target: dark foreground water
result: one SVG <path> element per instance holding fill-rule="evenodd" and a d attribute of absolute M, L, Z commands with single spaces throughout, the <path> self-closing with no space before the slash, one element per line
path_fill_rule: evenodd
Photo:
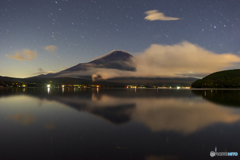
<path fill-rule="evenodd" d="M 234 157 L 210 157 L 210 151 L 225 152 L 240 152 L 240 90 L 168 90 L 146 89 L 44 89 L 14 89 L 0 89 L 0 160 L 31 159 L 42 159 L 46 160 L 57 159 L 102 160 L 156 160 L 189 159 L 193 160 L 202 159 L 238 159 L 240 156 Z"/>

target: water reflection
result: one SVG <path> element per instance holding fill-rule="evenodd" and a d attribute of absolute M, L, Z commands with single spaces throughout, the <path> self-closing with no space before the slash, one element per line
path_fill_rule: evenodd
<path fill-rule="evenodd" d="M 205 101 L 201 101 L 197 98 L 193 99 L 190 101 L 187 99 L 176 99 L 171 98 L 167 99 L 151 99 L 151 104 L 145 99 L 138 100 L 136 109 L 132 115 L 132 119 L 140 121 L 150 128 L 153 132 L 162 131 L 173 131 L 185 134 L 189 134 L 200 130 L 208 126 L 220 123 L 232 123 L 236 122 L 240 120 L 240 114 L 231 110 L 226 109 L 228 108 L 220 108 L 216 105 L 209 103 Z"/>
<path fill-rule="evenodd" d="M 200 96 L 205 99 L 216 104 L 219 104 L 224 106 L 239 107 L 240 107 L 240 90 L 192 90 L 192 94 L 193 93 L 198 96 Z"/>
<path fill-rule="evenodd" d="M 32 114 L 16 113 L 18 114 L 12 114 L 7 116 L 6 118 L 7 120 L 11 120 L 15 122 L 23 125 L 28 126 L 28 125 L 36 122 L 36 117 Z"/>
<path fill-rule="evenodd" d="M 44 126 L 45 129 L 49 130 L 53 130 L 55 127 L 54 123 L 50 122 L 52 123 L 46 123 Z"/>
<path fill-rule="evenodd" d="M 228 108 L 220 107 L 214 104 L 203 101 L 197 97 L 190 99 L 188 97 L 175 99 L 171 97 L 167 98 L 136 97 L 132 98 L 122 97 L 116 97 L 109 95 L 105 94 L 97 95 L 93 93 L 91 101 L 84 99 L 80 99 L 77 97 L 69 97 L 61 98 L 61 103 L 63 103 L 74 108 L 77 106 L 85 106 L 82 109 L 78 108 L 78 109 L 83 111 L 87 111 L 93 114 L 100 116 L 113 122 L 117 122 L 113 119 L 117 119 L 118 123 L 123 123 L 127 120 L 133 120 L 141 122 L 155 132 L 164 131 L 172 131 L 181 133 L 185 134 L 189 134 L 199 130 L 210 125 L 221 123 L 232 123 L 236 122 L 240 120 L 240 115 L 238 109 L 234 110 L 229 110 Z M 109 117 L 113 117 L 110 120 Z"/>
<path fill-rule="evenodd" d="M 184 134 L 190 134 L 212 125 L 220 123 L 234 123 L 240 120 L 240 113 L 238 109 L 229 109 L 224 107 L 220 107 L 217 105 L 203 100 L 199 97 L 192 97 L 178 92 L 168 91 L 162 91 L 157 93 L 157 96 L 150 96 L 157 91 L 147 92 L 150 94 L 145 94 L 137 92 L 133 91 L 135 93 L 133 97 L 129 97 L 127 92 L 124 94 L 114 94 L 118 91 L 108 92 L 99 92 L 99 88 L 95 89 L 90 92 L 80 92 L 80 90 L 74 90 L 74 93 L 69 90 L 63 95 L 55 93 L 50 96 L 39 94 L 28 93 L 42 100 L 55 101 L 64 104 L 79 111 L 88 112 L 115 124 L 120 124 L 132 121 L 137 121 L 142 123 L 154 132 L 168 131 L 172 131 Z M 201 96 L 211 101 L 220 103 L 225 105 L 230 103 L 235 105 L 239 104 L 240 100 L 236 98 L 240 96 L 239 91 L 235 91 L 230 94 L 225 94 L 228 92 L 222 91 L 213 91 L 210 90 L 206 91 L 192 91 L 193 93 Z M 175 97 L 178 95 L 182 95 L 182 97 Z M 50 92 L 49 87 L 48 89 L 48 95 Z"/>
<path fill-rule="evenodd" d="M 205 159 L 209 158 L 209 152 L 217 146 L 219 151 L 237 151 L 239 145 L 234 141 L 239 140 L 238 136 L 240 132 L 239 128 L 240 112 L 238 108 L 227 107 L 222 103 L 213 103 L 209 100 L 205 100 L 206 96 L 211 98 L 220 92 L 214 90 L 195 92 L 188 90 L 146 90 L 120 89 L 65 89 L 63 95 L 63 88 L 55 89 L 49 94 L 47 89 L 28 89 L 24 92 L 20 90 L 0 91 L 0 116 L 5 117 L 5 121 L 0 121 L 0 125 L 4 131 L 0 137 L 0 140 L 5 146 L 10 143 L 15 144 L 16 139 L 20 141 L 23 136 L 24 138 L 20 144 L 25 144 L 26 147 L 16 147 L 20 154 L 11 154 L 12 156 L 30 155 L 36 160 L 36 155 L 44 155 L 42 159 L 53 156 L 53 159 L 134 159 L 142 160 L 145 159 L 149 160 L 162 159 L 195 159 L 196 155 L 200 159 Z M 214 98 L 231 97 L 227 91 Z M 33 148 L 41 143 L 41 147 L 35 147 L 33 154 L 26 152 L 28 148 Z M 0 147 L 4 154 L 8 147 Z M 232 93 L 233 97 L 237 97 L 238 93 Z"/>
<path fill-rule="evenodd" d="M 47 91 L 49 95 L 50 93 L 50 88 L 48 86 Z"/>
<path fill-rule="evenodd" d="M 179 157 L 175 156 L 167 155 L 165 156 L 150 156 L 146 157 L 146 160 L 179 160 Z"/>

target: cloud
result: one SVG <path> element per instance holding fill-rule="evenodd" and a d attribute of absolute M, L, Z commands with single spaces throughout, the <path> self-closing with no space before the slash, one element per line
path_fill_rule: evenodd
<path fill-rule="evenodd" d="M 69 72 L 65 72 L 57 77 L 62 77 L 66 76 L 73 77 L 88 75 L 92 75 L 93 80 L 100 76 L 103 80 L 104 79 L 119 77 L 193 77 L 200 78 L 217 71 L 227 69 L 231 67 L 238 68 L 236 64 L 240 62 L 240 57 L 231 53 L 218 54 L 207 50 L 199 46 L 185 41 L 181 43 L 173 45 L 168 45 L 154 44 L 144 51 L 144 52 L 136 54 L 132 60 L 137 71 L 128 71 L 113 69 L 101 68 L 97 68 L 93 66 L 89 66 L 87 70 L 81 71 Z"/>
<path fill-rule="evenodd" d="M 57 73 L 59 71 L 44 71 L 41 67 L 40 69 L 39 67 L 38 72 L 31 74 L 33 75 L 37 75 L 46 74 L 53 73 Z"/>
<path fill-rule="evenodd" d="M 175 20 L 179 20 L 181 18 L 169 17 L 165 16 L 164 13 L 160 12 L 157 11 L 159 10 L 151 10 L 147 11 L 144 13 L 148 15 L 144 18 L 147 20 L 152 21 L 158 20 L 167 21 Z"/>
<path fill-rule="evenodd" d="M 32 114 L 28 114 L 16 113 L 18 114 L 13 114 L 6 117 L 6 119 L 14 121 L 14 122 L 19 123 L 26 126 L 28 125 L 36 122 L 36 117 Z"/>
<path fill-rule="evenodd" d="M 55 54 L 56 54 L 56 49 L 57 51 L 58 47 L 54 45 L 48 45 L 50 46 L 46 46 L 45 49 L 46 50 L 50 53 Z"/>
<path fill-rule="evenodd" d="M 26 60 L 30 61 L 36 58 L 38 54 L 36 50 L 33 51 L 28 49 L 24 49 L 21 51 L 17 51 L 16 50 L 15 55 L 7 55 L 8 58 L 20 60 Z"/>
<path fill-rule="evenodd" d="M 179 76 L 192 76 L 208 74 L 229 67 L 234 66 L 234 63 L 240 62 L 240 57 L 231 53 L 219 54 L 209 51 L 201 47 L 188 42 L 184 42 L 174 45 L 160 45 L 154 44 L 150 46 L 147 50 L 137 56 L 136 57 L 135 61 L 138 72 L 145 76 L 164 76 L 168 77 Z"/>

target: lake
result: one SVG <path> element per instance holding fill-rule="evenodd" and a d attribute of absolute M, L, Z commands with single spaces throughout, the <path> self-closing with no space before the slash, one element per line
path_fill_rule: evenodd
<path fill-rule="evenodd" d="M 139 89 L 117 89 L 91 88 L 87 89 L 69 88 L 51 88 L 47 89 L 33 88 L 4 88 L 0 90 L 0 125 L 1 129 L 0 136 L 0 159 L 42 159 L 46 160 L 55 159 L 68 159 L 91 160 L 103 159 L 110 160 L 156 160 L 185 159 L 189 160 L 206 159 L 213 159 L 210 155 L 210 151 L 225 152 L 240 152 L 240 90 L 197 90 Z M 215 157 L 215 159 L 235 159 L 240 157 Z"/>

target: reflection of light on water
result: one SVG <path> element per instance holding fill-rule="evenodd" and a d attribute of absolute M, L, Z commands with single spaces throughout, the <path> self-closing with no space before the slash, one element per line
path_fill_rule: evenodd
<path fill-rule="evenodd" d="M 97 93 L 99 93 L 99 88 L 97 88 Z"/>
<path fill-rule="evenodd" d="M 136 87 L 135 89 L 135 94 L 136 92 Z"/>
<path fill-rule="evenodd" d="M 47 88 L 48 95 L 50 92 L 50 88 Z"/>
<path fill-rule="evenodd" d="M 26 90 L 26 88 L 23 88 L 23 92 L 27 91 Z"/>
<path fill-rule="evenodd" d="M 6 117 L 6 119 L 14 121 L 14 122 L 19 123 L 26 126 L 28 125 L 36 122 L 36 117 L 32 114 L 16 113 L 18 114 L 13 114 Z"/>
<path fill-rule="evenodd" d="M 64 93 L 64 88 L 62 88 L 62 93 Z"/>
<path fill-rule="evenodd" d="M 52 123 L 49 123 L 45 124 L 44 128 L 50 130 L 51 130 L 55 129 L 55 125 Z"/>
<path fill-rule="evenodd" d="M 74 92 L 76 92 L 76 88 L 74 86 Z"/>

